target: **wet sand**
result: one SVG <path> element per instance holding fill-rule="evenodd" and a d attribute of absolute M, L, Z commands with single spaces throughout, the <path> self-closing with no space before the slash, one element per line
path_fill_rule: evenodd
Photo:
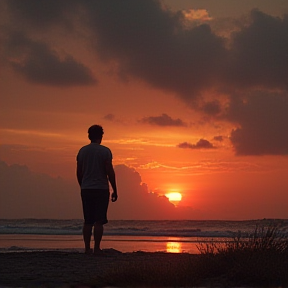
<path fill-rule="evenodd" d="M 115 236 L 108 236 L 104 235 L 102 239 L 101 246 L 102 249 L 108 249 L 113 247 L 115 249 L 125 253 L 128 252 L 140 251 L 149 252 L 170 252 L 179 253 L 183 252 L 193 254 L 199 254 L 199 251 L 196 246 L 197 242 L 196 239 L 187 237 L 165 237 L 131 236 L 123 236 L 119 235 Z M 33 250 L 43 251 L 52 250 L 68 250 L 80 252 L 84 250 L 84 245 L 82 235 L 46 235 L 24 234 L 0 234 L 0 252 L 3 252 L 8 249 L 12 251 L 14 246 L 14 250 Z"/>

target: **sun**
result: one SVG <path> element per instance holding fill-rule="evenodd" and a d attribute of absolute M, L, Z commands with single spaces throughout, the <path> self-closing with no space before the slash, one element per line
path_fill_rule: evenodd
<path fill-rule="evenodd" d="M 177 192 L 170 192 L 168 193 L 167 193 L 164 195 L 168 198 L 170 202 L 175 203 L 176 201 L 176 203 L 182 200 L 182 196 L 181 193 Z"/>

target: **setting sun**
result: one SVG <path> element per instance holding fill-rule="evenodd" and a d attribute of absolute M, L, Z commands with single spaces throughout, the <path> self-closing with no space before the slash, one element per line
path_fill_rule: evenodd
<path fill-rule="evenodd" d="M 177 192 L 171 192 L 164 195 L 169 199 L 170 202 L 177 202 L 181 201 L 182 197 L 181 193 Z"/>

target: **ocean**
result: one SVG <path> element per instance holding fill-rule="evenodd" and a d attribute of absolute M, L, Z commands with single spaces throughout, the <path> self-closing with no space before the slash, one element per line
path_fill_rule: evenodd
<path fill-rule="evenodd" d="M 254 233 L 256 226 L 266 227 L 274 223 L 278 223 L 285 232 L 288 227 L 288 219 L 277 220 L 269 219 L 263 219 L 261 220 L 229 221 L 219 220 L 166 220 L 156 220 L 152 221 L 134 220 L 111 220 L 104 227 L 104 233 L 102 241 L 102 249 L 107 249 L 112 248 L 124 252 L 133 252 L 137 251 L 150 252 L 156 252 L 158 251 L 176 253 L 184 252 L 189 253 L 199 253 L 197 246 L 198 242 L 217 241 L 229 241 L 241 233 L 242 237 L 247 238 Z M 76 251 L 83 252 L 82 228 L 83 220 L 75 219 L 68 220 L 46 219 L 0 219 L 0 252 L 4 253 L 10 252 L 33 251 L 38 250 L 42 251 L 53 250 Z"/>

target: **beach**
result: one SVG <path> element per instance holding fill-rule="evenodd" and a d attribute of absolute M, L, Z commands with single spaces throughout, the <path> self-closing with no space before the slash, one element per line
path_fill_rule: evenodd
<path fill-rule="evenodd" d="M 194 242 L 177 242 L 178 238 L 174 237 L 158 237 L 151 240 L 151 237 L 104 236 L 101 245 L 104 252 L 104 256 L 84 255 L 82 235 L 40 235 L 8 234 L 0 236 L 1 251 L 0 256 L 0 287 L 61 287 L 74 286 L 85 287 L 98 286 L 102 287 L 111 286 L 122 286 L 127 284 L 135 286 L 150 285 L 155 286 L 155 279 L 159 286 L 169 286 L 173 283 L 169 279 L 174 273 L 181 277 L 178 272 L 180 268 L 190 263 L 196 263 L 200 256 Z M 178 280 L 173 279 L 174 285 L 178 284 Z M 166 275 L 159 278 L 164 272 Z"/>
<path fill-rule="evenodd" d="M 165 252 L 198 254 L 199 252 L 196 246 L 198 242 L 206 242 L 211 240 L 224 242 L 231 239 L 237 235 L 239 231 L 243 231 L 243 235 L 246 236 L 254 231 L 255 226 L 259 222 L 254 220 L 246 221 L 196 221 L 192 220 L 168 221 L 147 221 L 125 220 L 112 220 L 105 225 L 104 234 L 102 239 L 101 248 L 106 249 L 113 248 L 125 253 L 138 251 L 151 252 Z M 55 249 L 83 251 L 82 228 L 83 220 L 79 219 L 0 219 L 0 252 L 8 249 L 13 250 L 48 250 Z M 283 225 L 288 225 L 287 220 Z"/>
<path fill-rule="evenodd" d="M 288 287 L 288 249 L 287 234 L 282 234 L 287 225 L 287 220 L 279 222 L 283 226 L 267 226 L 271 228 L 262 230 L 260 225 L 258 237 L 247 238 L 247 234 L 254 228 L 255 221 L 242 221 L 238 222 L 224 221 L 114 221 L 108 224 L 100 246 L 105 252 L 103 256 L 84 255 L 83 242 L 81 232 L 82 223 L 78 220 L 25 219 L 7 220 L 1 219 L 0 224 L 0 287 L 180 287 Z M 231 241 L 231 237 L 236 234 L 240 229 L 244 236 L 239 243 L 237 238 Z M 218 249 L 224 245 L 228 248 L 222 251 Z M 247 242 L 250 246 L 241 246 Z M 244 249 L 240 247 L 249 247 Z"/>
<path fill-rule="evenodd" d="M 0 287 L 208 287 L 268 287 L 272 288 L 287 287 L 287 258 L 282 258 L 280 262 L 276 259 L 271 259 L 252 258 L 247 261 L 248 257 L 234 261 L 230 258 L 216 257 L 211 257 L 201 254 L 154 252 L 141 252 L 125 253 L 112 249 L 104 249 L 104 254 L 100 256 L 88 255 L 78 252 L 49 251 L 19 252 L 12 252 L 0 253 Z"/>
<path fill-rule="evenodd" d="M 145 252 L 123 253 L 113 249 L 107 249 L 104 256 L 96 256 L 75 252 L 45 251 L 47 252 L 24 252 L 0 253 L 0 259 L 1 275 L 0 286 L 13 287 L 57 287 L 76 286 L 80 287 L 91 286 L 121 286 L 129 281 L 130 285 L 136 286 L 149 285 L 149 281 L 154 282 L 158 275 L 160 276 L 164 271 L 166 275 L 166 279 L 162 277 L 158 279 L 158 286 L 168 286 L 177 284 L 177 272 L 188 263 L 195 265 L 201 256 L 187 253 L 176 253 L 178 254 L 157 252 L 151 253 Z"/>

